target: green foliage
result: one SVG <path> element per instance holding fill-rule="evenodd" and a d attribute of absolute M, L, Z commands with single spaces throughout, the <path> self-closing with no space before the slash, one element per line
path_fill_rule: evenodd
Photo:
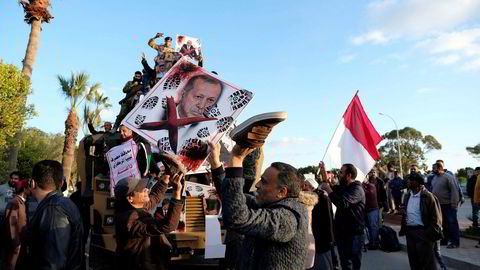
<path fill-rule="evenodd" d="M 18 68 L 13 65 L 0 63 L 0 141 L 0 148 L 3 148 L 6 144 L 8 138 L 14 136 L 17 131 L 21 128 L 25 120 L 34 114 L 34 110 L 33 105 L 26 105 L 26 99 L 30 89 L 30 84 L 28 78 Z"/>
<path fill-rule="evenodd" d="M 471 155 L 478 160 L 480 160 L 480 143 L 476 145 L 471 147 L 466 147 L 467 152 Z"/>
<path fill-rule="evenodd" d="M 424 170 L 428 168 L 426 162 L 425 154 L 434 150 L 440 150 L 442 147 L 440 143 L 431 135 L 423 135 L 422 133 L 414 128 L 406 127 L 398 131 L 400 139 L 399 143 L 402 156 L 402 167 L 404 174 L 408 173 L 409 165 L 415 164 Z M 379 165 L 384 166 L 390 163 L 394 164 L 398 169 L 399 165 L 397 142 L 397 130 L 393 130 L 384 134 L 384 144 L 379 149 L 381 160 L 379 161 Z"/>
<path fill-rule="evenodd" d="M 310 173 L 317 174 L 318 168 L 320 167 L 316 166 L 308 166 L 306 167 L 302 167 L 297 169 L 298 173 L 303 174 L 301 175 Z"/>
<path fill-rule="evenodd" d="M 90 109 L 89 105 L 85 104 L 84 107 L 83 113 L 82 126 L 84 134 L 88 134 L 88 123 L 92 123 L 94 128 L 98 128 L 101 124 L 102 120 L 100 114 L 104 110 L 109 108 L 113 105 L 109 102 L 109 98 L 100 93 L 97 89 L 93 89 L 96 91 L 90 91 L 87 100 L 89 100 L 95 105 L 95 109 L 93 110 Z"/>
<path fill-rule="evenodd" d="M 20 171 L 28 177 L 30 176 L 34 165 L 36 162 L 46 159 L 51 159 L 61 161 L 62 155 L 64 135 L 58 134 L 48 134 L 36 128 L 23 129 L 21 133 L 21 139 L 19 143 L 18 162 L 18 170 Z M 9 174 L 6 164 L 7 160 L 6 149 L 6 148 L 0 149 L 0 175 L 5 176 Z"/>
<path fill-rule="evenodd" d="M 96 93 L 101 86 L 98 82 L 89 87 L 89 76 L 87 73 L 81 72 L 74 74 L 72 71 L 71 77 L 67 79 L 67 78 L 60 75 L 56 75 L 60 85 L 60 90 L 63 96 L 70 102 L 69 111 L 76 111 L 77 106 L 85 99 L 91 102 Z"/>

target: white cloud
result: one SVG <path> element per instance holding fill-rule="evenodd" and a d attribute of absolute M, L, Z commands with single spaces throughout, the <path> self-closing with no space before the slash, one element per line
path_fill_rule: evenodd
<path fill-rule="evenodd" d="M 462 66 L 462 70 L 469 71 L 480 71 L 480 59 L 476 59 L 466 63 L 463 65 Z"/>
<path fill-rule="evenodd" d="M 382 31 L 378 30 L 374 30 L 364 34 L 360 36 L 354 37 L 351 42 L 355 45 L 362 45 L 367 43 L 380 44 L 384 44 L 388 42 L 390 40 L 394 38 L 392 37 L 387 37 Z"/>
<path fill-rule="evenodd" d="M 420 36 L 432 33 L 438 31 L 448 31 L 472 19 L 480 13 L 480 1 L 476 0 L 417 0 L 387 1 L 383 0 L 381 1 L 373 1 L 368 7 L 368 12 L 373 21 L 382 26 L 381 30 L 390 33 L 399 34 L 403 36 Z"/>
<path fill-rule="evenodd" d="M 480 27 L 456 32 L 447 33 L 443 33 L 431 38 L 426 39 L 416 44 L 416 46 L 420 48 L 424 48 L 428 49 L 430 53 L 435 54 L 453 52 L 458 52 L 464 54 L 468 56 L 480 55 Z"/>
<path fill-rule="evenodd" d="M 456 55 L 452 54 L 454 55 L 450 55 L 443 57 L 438 58 L 434 61 L 436 64 L 443 65 L 448 65 L 453 64 L 459 61 L 460 59 L 461 58 L 457 55 Z"/>
<path fill-rule="evenodd" d="M 354 54 L 346 54 L 348 55 L 344 55 L 339 58 L 339 61 L 342 63 L 349 63 L 353 61 L 356 57 L 356 55 Z"/>
<path fill-rule="evenodd" d="M 434 88 L 425 87 L 417 89 L 417 94 L 425 94 L 430 93 L 435 91 L 435 89 Z"/>

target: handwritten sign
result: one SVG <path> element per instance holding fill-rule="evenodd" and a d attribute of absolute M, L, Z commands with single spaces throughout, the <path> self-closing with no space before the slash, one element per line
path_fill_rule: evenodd
<path fill-rule="evenodd" d="M 106 155 L 110 170 L 110 175 L 111 187 L 112 191 L 118 181 L 124 178 L 129 177 L 141 177 L 138 167 L 136 159 L 137 151 L 137 145 L 131 138 L 130 140 L 118 146 L 112 148 L 108 151 Z"/>

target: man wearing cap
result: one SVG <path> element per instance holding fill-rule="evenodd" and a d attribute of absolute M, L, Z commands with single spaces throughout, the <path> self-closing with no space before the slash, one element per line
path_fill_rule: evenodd
<path fill-rule="evenodd" d="M 401 229 L 399 233 L 400 236 L 406 236 L 408 256 L 411 269 L 437 269 L 437 264 L 434 253 L 434 242 L 442 238 L 442 216 L 438 199 L 424 187 L 425 181 L 423 176 L 417 173 L 411 173 L 408 181 L 408 185 L 410 192 L 405 196 L 404 203 L 405 211 L 403 214 Z"/>
<path fill-rule="evenodd" d="M 108 121 L 105 121 L 104 124 L 104 132 L 100 131 L 96 131 L 94 126 L 92 122 L 89 122 L 88 125 L 89 132 L 93 135 L 100 134 L 108 132 L 112 129 L 112 123 Z"/>
<path fill-rule="evenodd" d="M 140 179 L 131 177 L 120 180 L 116 185 L 114 190 L 116 199 L 115 219 L 116 239 L 117 246 L 116 251 L 116 259 L 117 269 L 168 269 L 168 263 L 170 259 L 170 248 L 172 247 L 164 235 L 176 229 L 178 225 L 183 204 L 181 200 L 181 193 L 182 185 L 180 181 L 183 175 L 179 173 L 173 176 L 170 182 L 173 186 L 172 197 L 169 203 L 169 208 L 164 219 L 156 220 L 148 211 L 157 206 L 163 199 L 169 182 L 170 176 L 166 175 L 153 186 L 150 195 L 147 188 L 148 178 Z"/>

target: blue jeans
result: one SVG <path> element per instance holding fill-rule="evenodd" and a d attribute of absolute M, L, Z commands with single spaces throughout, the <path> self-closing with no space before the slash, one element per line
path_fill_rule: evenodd
<path fill-rule="evenodd" d="M 460 240 L 459 236 L 460 238 L 459 226 L 457 218 L 457 209 L 448 204 L 442 204 L 441 206 L 441 210 L 443 218 L 442 227 L 443 227 L 444 237 L 443 242 L 451 241 L 450 242 L 450 243 L 455 245 L 459 245 Z"/>
<path fill-rule="evenodd" d="M 369 210 L 366 215 L 366 225 L 368 233 L 368 237 L 369 245 L 374 245 L 378 244 L 379 241 L 378 236 L 378 232 L 379 226 L 380 220 L 379 222 L 380 213 L 378 208 L 370 210 Z"/>
<path fill-rule="evenodd" d="M 337 247 L 340 259 L 342 270 L 359 270 L 361 267 L 361 262 L 364 243 L 364 234 L 350 236 L 346 235 L 342 235 L 338 234 L 336 239 L 337 243 Z"/>

